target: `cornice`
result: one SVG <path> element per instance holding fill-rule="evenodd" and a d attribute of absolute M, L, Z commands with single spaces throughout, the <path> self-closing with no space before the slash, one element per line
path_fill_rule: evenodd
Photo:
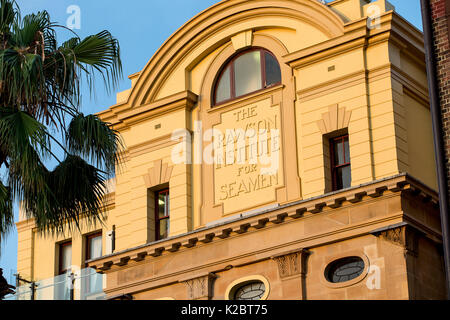
<path fill-rule="evenodd" d="M 22 220 L 15 223 L 18 232 L 21 232 L 32 229 L 35 227 L 35 219 L 33 218 L 30 219 Z"/>
<path fill-rule="evenodd" d="M 305 244 L 320 241 L 320 245 L 306 245 L 308 249 L 350 239 L 356 237 L 372 234 L 374 230 L 380 229 L 380 225 L 392 225 L 402 219 L 402 214 L 398 214 L 393 216 L 378 220 L 354 225 L 348 228 L 344 228 L 338 232 L 331 232 L 320 235 L 314 235 L 298 240 L 237 255 L 231 255 L 226 258 L 217 260 L 191 267 L 187 266 L 181 270 L 142 279 L 107 289 L 105 293 L 115 292 L 119 290 L 131 289 L 135 292 L 139 291 L 140 286 L 147 290 L 178 282 L 177 278 L 189 274 L 214 273 L 233 268 L 238 268 L 259 262 L 272 259 L 275 257 L 291 253 L 300 249 L 305 250 Z M 138 259 L 133 256 L 128 256 L 112 261 L 105 262 L 101 267 L 96 267 L 88 262 L 90 267 L 102 272 L 124 271 L 128 268 L 140 266 L 145 263 L 144 259 L 156 259 L 162 255 L 164 251 L 160 251 L 158 255 L 149 257 L 141 253 Z M 269 228 L 284 223 L 290 223 L 294 221 L 286 217 L 286 221 L 269 223 Z M 186 248 L 179 248 L 179 250 L 166 252 L 168 253 L 175 253 Z M 352 231 L 352 236 L 348 236 L 342 237 L 342 234 L 347 234 Z M 217 243 L 226 240 L 226 237 L 221 239 L 216 239 Z M 229 236 L 239 236 L 246 232 L 242 232 L 239 234 Z"/>
<path fill-rule="evenodd" d="M 127 151 L 127 157 L 133 157 L 148 153 L 153 151 L 158 150 L 175 145 L 179 143 L 179 141 L 175 141 L 171 139 L 173 135 L 169 134 L 152 139 L 148 140 L 143 143 L 129 147 Z"/>
<path fill-rule="evenodd" d="M 361 70 L 359 71 L 345 75 L 341 77 L 321 83 L 317 85 L 303 89 L 297 91 L 298 101 L 303 102 L 319 97 L 323 95 L 342 90 L 346 88 L 354 86 L 366 82 L 366 71 Z"/>
<path fill-rule="evenodd" d="M 362 20 L 351 23 L 346 27 L 346 31 L 344 35 L 322 42 L 316 45 L 287 54 L 283 58 L 283 62 L 294 68 L 303 67 L 308 65 L 343 53 L 356 48 L 363 47 L 365 44 L 367 33 L 366 20 Z"/>
<path fill-rule="evenodd" d="M 135 123 L 153 118 L 182 109 L 190 110 L 197 103 L 198 97 L 196 94 L 188 90 L 186 90 L 161 99 L 149 104 L 143 105 L 135 108 L 131 108 L 124 104 L 113 106 L 108 110 L 97 114 L 102 120 L 108 122 L 117 128 L 118 125 L 122 125 L 121 128 L 126 128 Z"/>
<path fill-rule="evenodd" d="M 429 107 L 429 99 L 428 88 L 423 85 L 413 78 L 403 70 L 395 65 L 391 65 L 391 72 L 393 79 L 394 79 L 403 85 L 405 89 L 425 106 Z"/>
<path fill-rule="evenodd" d="M 403 70 L 395 65 L 390 63 L 366 71 L 362 70 L 331 80 L 319 84 L 314 86 L 299 90 L 297 92 L 298 102 L 304 102 L 328 94 L 338 91 L 363 83 L 368 79 L 370 81 L 375 81 L 382 78 L 390 77 L 402 84 L 405 91 L 419 101 L 425 106 L 429 107 L 429 99 L 427 87 L 426 87 L 413 78 Z"/>
<path fill-rule="evenodd" d="M 396 176 L 376 181 L 341 191 L 305 200 L 297 201 L 258 213 L 222 223 L 174 237 L 123 251 L 94 260 L 88 261 L 90 267 L 96 268 L 100 271 L 106 271 L 127 265 L 132 262 L 138 262 L 148 259 L 154 259 L 164 254 L 172 254 L 181 250 L 189 250 L 197 246 L 206 244 L 251 232 L 256 232 L 262 229 L 274 227 L 300 219 L 313 218 L 316 214 L 326 213 L 339 208 L 349 207 L 362 202 L 372 201 L 376 198 L 395 196 L 405 192 L 436 208 L 438 207 L 438 196 L 436 192 L 415 179 L 405 174 L 401 174 Z M 329 234 L 312 235 L 317 240 L 351 230 L 357 233 L 380 223 L 380 221 L 369 221 L 356 225 L 352 225 L 337 231 L 333 231 Z M 401 219 L 404 214 L 399 212 L 398 216 L 383 218 L 387 223 L 394 219 Z M 305 241 L 312 239 L 301 239 Z"/>
<path fill-rule="evenodd" d="M 383 14 L 380 18 L 380 28 L 367 29 L 367 18 L 346 23 L 343 35 L 304 49 L 285 55 L 283 62 L 294 68 L 304 67 L 322 60 L 328 59 L 354 49 L 371 46 L 387 41 L 395 45 L 401 49 L 403 53 L 413 59 L 420 64 L 424 64 L 424 49 L 423 34 L 404 19 L 393 11 L 390 11 Z"/>

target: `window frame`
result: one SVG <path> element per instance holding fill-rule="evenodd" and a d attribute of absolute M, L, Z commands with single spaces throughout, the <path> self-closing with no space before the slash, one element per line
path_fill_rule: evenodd
<path fill-rule="evenodd" d="M 353 280 L 359 278 L 363 274 L 365 269 L 366 269 L 365 262 L 361 257 L 357 256 L 349 256 L 343 257 L 335 260 L 329 263 L 327 267 L 325 268 L 324 275 L 327 281 L 333 284 L 342 284 Z M 349 265 L 354 263 L 358 263 L 357 267 L 360 269 L 356 272 L 354 272 L 345 275 L 336 280 L 334 279 L 334 275 L 339 271 L 341 271 L 344 266 L 348 268 L 348 264 Z M 347 277 L 351 279 L 344 280 L 343 277 Z M 356 268 L 356 266 L 353 267 Z"/>
<path fill-rule="evenodd" d="M 64 270 L 62 269 L 63 253 L 62 255 L 63 251 L 62 248 L 69 245 L 72 246 L 72 240 L 68 240 L 68 241 L 63 242 L 58 245 L 59 247 L 59 252 L 58 271 L 58 275 L 62 275 L 66 274 L 69 269 L 64 269 Z M 72 247 L 71 250 L 70 254 L 72 255 Z"/>
<path fill-rule="evenodd" d="M 213 107 L 222 105 L 237 99 L 246 97 L 248 96 L 265 90 L 279 85 L 282 83 L 282 79 L 278 82 L 270 85 L 266 85 L 267 78 L 266 71 L 266 62 L 265 53 L 270 54 L 275 60 L 277 62 L 280 69 L 281 78 L 282 78 L 281 66 L 278 60 L 274 54 L 268 50 L 260 47 L 256 47 L 251 49 L 243 51 L 233 56 L 230 60 L 226 62 L 220 70 L 216 79 L 214 83 L 212 95 Z M 261 56 L 260 60 L 261 68 L 261 89 L 244 94 L 245 95 L 236 96 L 235 69 L 234 64 L 237 59 L 243 55 L 250 53 L 255 51 L 259 51 Z M 230 67 L 230 98 L 219 102 L 216 101 L 218 85 L 228 67 Z"/>
<path fill-rule="evenodd" d="M 349 134 L 346 134 L 335 137 L 329 139 L 330 151 L 330 160 L 332 180 L 332 191 L 336 191 L 341 190 L 346 188 L 338 188 L 337 177 L 337 173 L 338 169 L 346 167 L 351 167 L 351 162 L 350 153 L 347 155 L 345 151 L 345 140 L 346 138 L 349 142 Z M 344 158 L 344 163 L 339 165 L 336 165 L 335 160 L 335 148 L 336 144 L 341 141 L 342 141 L 343 154 Z"/>
<path fill-rule="evenodd" d="M 233 293 L 233 300 L 236 301 L 260 301 L 262 297 L 264 297 L 265 294 L 267 290 L 266 290 L 264 282 L 257 280 L 253 280 L 255 281 L 251 281 L 238 285 L 235 289 Z M 259 299 L 238 299 L 237 297 L 238 293 L 246 287 L 250 285 L 251 286 L 255 285 L 253 284 L 263 285 L 264 289 Z"/>
<path fill-rule="evenodd" d="M 165 239 L 160 237 L 160 224 L 162 220 L 169 220 L 170 223 L 170 201 L 167 201 L 167 203 L 165 207 L 165 216 L 161 218 L 159 216 L 159 202 L 158 204 L 159 195 L 163 193 L 167 195 L 167 199 L 170 199 L 170 195 L 169 188 L 165 188 L 154 192 L 155 196 L 155 206 L 154 210 L 155 222 L 155 241 L 157 241 Z"/>
<path fill-rule="evenodd" d="M 271 287 L 269 282 L 267 278 L 261 275 L 250 275 L 252 276 L 247 276 L 233 281 L 233 282 L 228 285 L 225 291 L 225 300 L 234 300 L 236 291 L 243 286 L 251 282 L 255 282 L 258 281 L 263 283 L 266 291 L 259 301 L 267 300 L 271 291 Z M 240 301 L 244 301 L 246 300 L 242 300 Z M 252 300 L 247 300 L 250 301 Z"/>
<path fill-rule="evenodd" d="M 101 237 L 102 254 L 103 256 L 103 234 L 102 230 L 86 235 L 85 238 L 85 267 L 88 268 L 88 263 L 87 265 L 86 261 L 93 259 L 90 256 L 90 241 L 95 238 L 100 237 Z M 84 286 L 84 294 L 89 296 L 92 292 L 91 291 L 91 281 L 92 281 L 90 276 L 86 277 L 85 277 L 83 282 Z"/>
<path fill-rule="evenodd" d="M 86 248 L 85 246 L 86 252 L 85 257 L 85 261 L 87 261 L 91 259 L 90 256 L 90 241 L 95 238 L 100 237 L 102 238 L 102 247 L 103 245 L 103 235 L 102 231 L 99 231 L 94 233 L 86 235 Z M 103 250 L 102 251 L 102 256 L 103 254 Z M 103 249 L 103 247 L 101 248 Z"/>
<path fill-rule="evenodd" d="M 332 255 L 325 257 L 325 258 L 320 269 L 322 274 L 320 278 L 320 283 L 324 285 L 324 286 L 328 288 L 335 289 L 344 288 L 352 286 L 364 280 L 369 272 L 370 264 L 369 259 L 363 251 L 358 249 L 359 250 L 351 250 L 341 253 L 337 255 Z M 344 282 L 335 283 L 329 282 L 327 278 L 326 273 L 328 266 L 338 260 L 343 259 L 350 257 L 357 257 L 362 259 L 365 266 L 364 270 L 360 276 L 351 280 Z"/>

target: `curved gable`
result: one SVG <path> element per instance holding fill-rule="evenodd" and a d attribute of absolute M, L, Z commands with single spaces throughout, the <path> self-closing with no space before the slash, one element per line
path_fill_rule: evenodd
<path fill-rule="evenodd" d="M 172 82 L 180 84 L 183 88 L 179 90 L 170 90 L 174 93 L 189 89 L 189 80 L 186 71 L 204 58 L 230 41 L 232 36 L 240 32 L 251 29 L 255 31 L 260 30 L 277 28 L 285 31 L 286 36 L 289 37 L 289 32 L 299 32 L 309 34 L 317 32 L 316 38 L 325 38 L 321 41 L 342 35 L 344 31 L 344 24 L 341 18 L 329 8 L 315 0 L 279 0 L 269 1 L 225 0 L 204 11 L 189 21 L 170 37 L 155 54 L 144 68 L 132 89 L 128 101 L 129 107 L 138 106 L 150 103 L 167 95 L 159 95 L 161 89 L 174 73 L 179 73 Z M 302 31 L 300 25 L 306 26 Z M 283 37 L 283 32 L 279 32 L 280 36 Z"/>

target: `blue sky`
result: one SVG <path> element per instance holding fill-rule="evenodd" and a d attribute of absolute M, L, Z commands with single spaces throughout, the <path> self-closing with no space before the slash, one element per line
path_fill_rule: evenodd
<path fill-rule="evenodd" d="M 82 37 L 107 29 L 120 41 L 124 76 L 117 91 L 126 90 L 131 86 L 127 76 L 141 70 L 146 64 L 153 54 L 169 36 L 187 21 L 203 10 L 220 1 L 216 0 L 170 0 L 166 1 L 152 0 L 130 0 L 126 1 L 110 0 L 17 0 L 23 15 L 45 9 L 49 12 L 53 21 L 65 25 L 70 15 L 66 10 L 72 5 L 77 5 L 81 10 L 81 29 L 75 31 Z M 88 88 L 84 91 L 82 108 L 84 113 L 94 113 L 105 109 L 115 103 L 115 93 L 108 94 L 104 89 L 101 78 L 96 83 L 96 92 L 95 97 L 90 97 Z M 16 270 L 17 252 L 17 234 L 15 228 L 1 246 L 0 266 L 4 269 L 5 276 L 10 280 L 10 274 Z M 420 6 L 420 0 L 389 0 L 395 6 L 397 12 L 418 28 L 422 29 Z M 63 31 L 59 40 L 64 41 L 70 34 Z"/>

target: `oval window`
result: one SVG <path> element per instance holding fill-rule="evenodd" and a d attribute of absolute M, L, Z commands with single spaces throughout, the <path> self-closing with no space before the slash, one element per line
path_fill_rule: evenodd
<path fill-rule="evenodd" d="M 240 286 L 235 290 L 234 297 L 235 300 L 261 300 L 265 293 L 266 293 L 266 289 L 265 284 L 261 281 L 253 281 L 247 283 Z"/>
<path fill-rule="evenodd" d="M 334 283 L 340 283 L 349 281 L 354 279 L 360 276 L 364 272 L 365 266 L 363 259 L 356 257 L 348 257 L 337 260 L 329 264 L 325 270 L 325 277 L 329 282 Z"/>

